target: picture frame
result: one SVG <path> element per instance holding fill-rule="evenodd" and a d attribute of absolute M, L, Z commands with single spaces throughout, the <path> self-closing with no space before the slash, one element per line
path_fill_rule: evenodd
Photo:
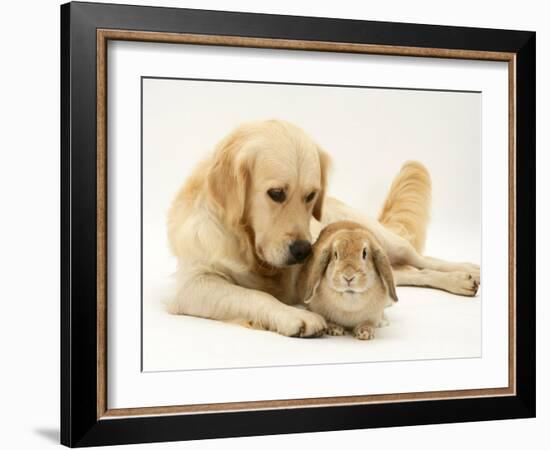
<path fill-rule="evenodd" d="M 536 404 L 535 347 L 535 32 L 305 17 L 72 2 L 61 6 L 61 444 L 73 447 L 321 431 L 534 417 Z M 108 41 L 130 41 L 246 48 L 293 50 L 299 55 L 305 51 L 507 62 L 509 75 L 508 152 L 508 228 L 509 384 L 504 388 L 275 400 L 197 405 L 150 406 L 146 408 L 110 409 L 107 403 L 107 267 L 107 116 L 107 45 Z"/>

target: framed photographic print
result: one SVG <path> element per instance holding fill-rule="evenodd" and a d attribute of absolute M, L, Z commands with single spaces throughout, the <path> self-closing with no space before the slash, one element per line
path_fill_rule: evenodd
<path fill-rule="evenodd" d="M 86 3 L 61 6 L 61 200 L 62 204 L 61 391 L 61 442 L 70 447 L 531 417 L 535 416 L 535 32 Z"/>

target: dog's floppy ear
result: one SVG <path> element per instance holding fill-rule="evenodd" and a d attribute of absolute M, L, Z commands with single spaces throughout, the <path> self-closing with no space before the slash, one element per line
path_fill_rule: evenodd
<path fill-rule="evenodd" d="M 319 155 L 321 174 L 321 189 L 317 197 L 316 202 L 313 209 L 313 215 L 317 220 L 321 220 L 322 215 L 322 211 L 324 200 L 326 194 L 328 178 L 328 174 L 330 167 L 330 157 L 324 150 L 320 149 L 318 151 Z"/>
<path fill-rule="evenodd" d="M 390 297 L 394 302 L 398 302 L 393 274 L 390 262 L 385 252 L 379 245 L 375 244 L 371 244 L 373 261 L 378 272 L 385 283 L 387 287 Z"/>
<path fill-rule="evenodd" d="M 215 152 L 213 163 L 207 174 L 207 181 L 208 191 L 213 200 L 223 209 L 227 222 L 235 226 L 244 224 L 245 216 L 247 193 L 249 178 L 249 163 L 248 158 L 244 156 L 241 150 L 242 146 L 242 140 L 237 134 L 233 133 L 224 139 L 219 143 Z"/>

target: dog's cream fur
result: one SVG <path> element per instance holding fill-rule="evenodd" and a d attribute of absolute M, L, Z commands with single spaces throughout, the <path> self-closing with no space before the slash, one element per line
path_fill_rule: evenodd
<path fill-rule="evenodd" d="M 287 122 L 273 120 L 242 125 L 219 143 L 213 154 L 197 166 L 174 200 L 168 216 L 168 235 L 171 248 L 178 259 L 178 290 L 170 305 L 170 312 L 236 322 L 252 327 L 270 330 L 289 336 L 316 336 L 326 329 L 326 321 L 320 315 L 291 306 L 301 301 L 296 295 L 295 284 L 299 266 L 290 264 L 289 244 L 297 240 L 310 240 L 316 237 L 324 225 L 340 220 L 354 220 L 366 226 L 376 237 L 388 255 L 392 265 L 401 267 L 395 272 L 396 284 L 426 285 L 473 296 L 479 282 L 479 266 L 451 263 L 420 255 L 419 250 L 424 241 L 429 207 L 429 177 L 425 168 L 418 163 L 405 165 L 392 187 L 379 221 L 368 218 L 337 200 L 325 197 L 329 156 L 299 128 Z M 271 189 L 284 190 L 286 198 L 282 203 L 275 202 L 266 192 Z"/>

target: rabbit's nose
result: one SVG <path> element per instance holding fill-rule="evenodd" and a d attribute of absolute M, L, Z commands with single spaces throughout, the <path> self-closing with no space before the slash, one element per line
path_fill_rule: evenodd
<path fill-rule="evenodd" d="M 354 280 L 355 276 L 348 277 L 344 276 L 344 280 L 348 283 L 348 285 Z"/>

